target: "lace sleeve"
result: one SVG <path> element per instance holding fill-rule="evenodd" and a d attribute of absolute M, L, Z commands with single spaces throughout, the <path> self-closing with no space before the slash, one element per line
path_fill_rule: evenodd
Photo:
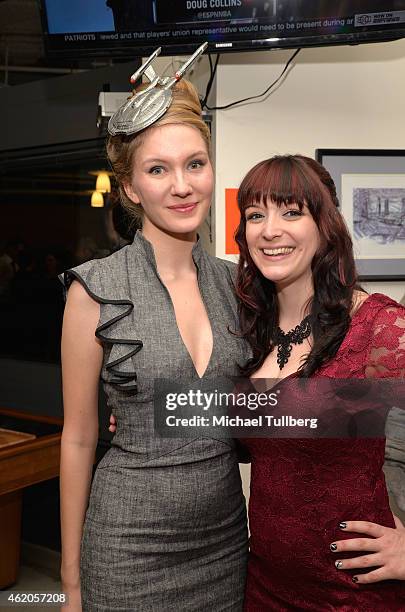
<path fill-rule="evenodd" d="M 394 404 L 388 415 L 386 425 L 386 460 L 384 469 L 386 476 L 387 487 L 390 493 L 394 496 L 399 508 L 405 510 L 405 374 L 405 309 L 399 305 L 385 308 L 380 311 L 374 321 L 366 367 L 366 376 L 376 378 L 388 378 L 404 379 L 400 384 L 400 389 L 398 398 L 398 387 L 395 394 L 397 407 Z"/>
<path fill-rule="evenodd" d="M 405 378 L 405 308 L 400 305 L 395 305 L 384 308 L 380 310 L 374 320 L 365 372 L 366 377 L 375 378 Z"/>

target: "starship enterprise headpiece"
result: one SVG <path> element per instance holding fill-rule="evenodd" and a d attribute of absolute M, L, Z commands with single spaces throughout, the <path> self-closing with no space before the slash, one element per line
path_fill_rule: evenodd
<path fill-rule="evenodd" d="M 172 89 L 207 47 L 207 42 L 198 48 L 195 52 L 177 71 L 173 77 L 161 77 L 156 74 L 151 64 L 156 57 L 160 54 L 161 48 L 156 49 L 146 61 L 130 78 L 131 83 L 135 83 L 144 73 L 150 83 L 147 87 L 130 98 L 113 114 L 108 123 L 108 132 L 112 135 L 122 134 L 131 135 L 142 130 L 156 122 L 169 108 L 173 98 Z"/>

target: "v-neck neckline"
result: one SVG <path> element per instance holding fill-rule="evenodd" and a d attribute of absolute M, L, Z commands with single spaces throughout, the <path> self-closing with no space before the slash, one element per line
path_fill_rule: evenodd
<path fill-rule="evenodd" d="M 133 241 L 133 245 L 142 249 L 147 259 L 154 269 L 157 276 L 168 297 L 173 315 L 173 325 L 175 326 L 178 339 L 189 362 L 195 376 L 201 380 L 205 377 L 212 366 L 213 357 L 216 348 L 214 319 L 210 316 L 211 312 L 210 306 L 208 300 L 204 299 L 204 292 L 200 284 L 201 266 L 201 261 L 205 252 L 202 246 L 201 240 L 198 236 L 197 241 L 193 246 L 192 253 L 193 262 L 196 268 L 197 278 L 197 283 L 201 300 L 206 312 L 212 335 L 212 346 L 210 355 L 204 371 L 201 376 L 198 372 L 189 350 L 181 334 L 176 315 L 174 304 L 170 293 L 166 285 L 163 281 L 158 270 L 153 246 L 151 242 L 145 238 L 140 230 L 138 230 Z"/>
<path fill-rule="evenodd" d="M 197 282 L 202 303 L 205 309 L 211 330 L 212 340 L 212 346 L 208 361 L 202 375 L 200 375 L 193 360 L 190 352 L 181 334 L 177 319 L 173 301 L 169 292 L 165 284 L 161 281 L 168 295 L 171 304 L 174 322 L 179 340 L 181 344 L 193 370 L 194 375 L 201 380 L 206 376 L 208 371 L 210 370 L 216 345 L 215 338 L 214 327 L 210 317 L 209 309 L 204 299 L 202 290 L 198 281 L 198 268 L 197 270 Z"/>

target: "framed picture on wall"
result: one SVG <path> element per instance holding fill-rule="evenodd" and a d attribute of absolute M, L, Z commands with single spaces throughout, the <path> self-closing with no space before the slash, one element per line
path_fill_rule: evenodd
<path fill-rule="evenodd" d="M 386 280 L 405 280 L 405 150 L 364 150 L 342 149 L 317 149 L 316 158 L 330 173 L 335 183 L 342 213 L 346 221 L 352 237 L 357 266 L 361 280 L 377 281 Z"/>

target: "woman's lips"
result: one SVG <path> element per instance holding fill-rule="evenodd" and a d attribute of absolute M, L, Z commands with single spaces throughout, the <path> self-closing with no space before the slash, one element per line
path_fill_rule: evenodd
<path fill-rule="evenodd" d="M 272 249 L 260 249 L 262 256 L 266 259 L 270 261 L 279 261 L 285 259 L 295 251 L 295 247 L 282 247 L 278 249 L 274 249 L 275 252 L 272 252 Z"/>
<path fill-rule="evenodd" d="M 172 206 L 167 207 L 171 210 L 175 212 L 182 213 L 189 213 L 193 211 L 197 206 L 197 203 L 191 203 L 187 204 L 184 204 Z"/>

